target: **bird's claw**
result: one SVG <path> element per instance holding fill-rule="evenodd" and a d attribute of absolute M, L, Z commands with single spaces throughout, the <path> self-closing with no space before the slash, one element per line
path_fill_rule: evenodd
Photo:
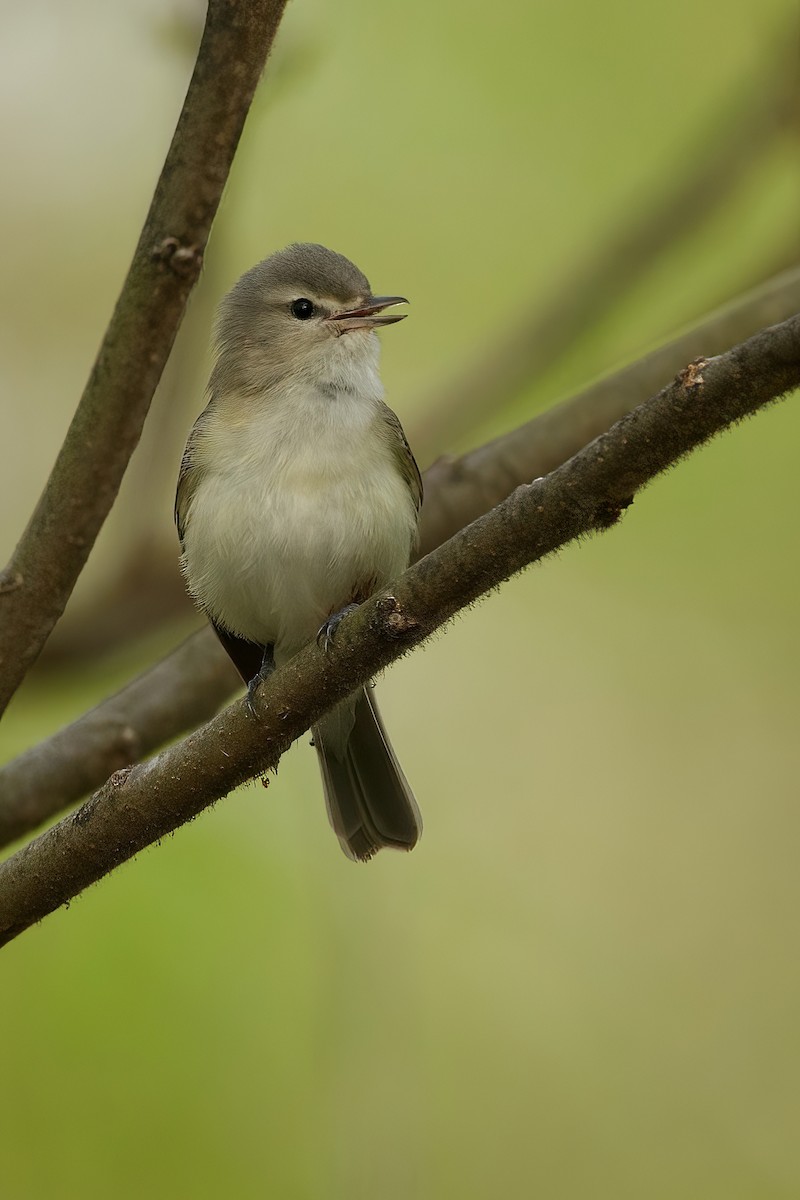
<path fill-rule="evenodd" d="M 254 696 L 263 679 L 260 670 L 253 679 L 251 679 L 247 686 L 247 690 L 244 703 L 248 712 L 251 717 L 257 717 L 254 701 Z"/>
<path fill-rule="evenodd" d="M 345 617 L 358 608 L 358 604 L 350 603 L 342 609 L 328 617 L 319 630 L 316 637 L 316 643 L 327 653 L 332 645 L 336 632 L 341 622 Z"/>
<path fill-rule="evenodd" d="M 258 672 L 248 684 L 245 700 L 245 705 L 252 718 L 257 716 L 254 700 L 255 694 L 260 686 L 271 674 L 275 670 L 274 656 L 272 646 L 267 646 L 264 651 L 261 666 Z"/>

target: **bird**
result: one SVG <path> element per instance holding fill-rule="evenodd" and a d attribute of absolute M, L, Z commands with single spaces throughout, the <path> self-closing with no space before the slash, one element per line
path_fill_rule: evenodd
<path fill-rule="evenodd" d="M 316 243 L 296 243 L 265 258 L 242 276 L 220 304 L 215 329 L 215 359 L 208 386 L 206 407 L 192 427 L 181 461 L 175 506 L 183 572 L 191 598 L 207 616 L 252 696 L 260 681 L 315 638 L 329 648 L 341 619 L 404 571 L 416 547 L 423 488 L 420 473 L 397 415 L 386 405 L 379 370 L 380 344 L 375 332 L 404 319 L 390 308 L 409 302 L 402 296 L 373 294 L 367 277 L 348 258 Z M 364 862 L 384 847 L 412 850 L 423 828 L 417 804 L 386 733 L 371 684 L 344 699 L 312 728 L 329 819 L 347 857 Z"/>

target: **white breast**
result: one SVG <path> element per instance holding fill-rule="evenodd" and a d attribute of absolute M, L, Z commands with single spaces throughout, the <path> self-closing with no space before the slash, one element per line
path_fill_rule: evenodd
<path fill-rule="evenodd" d="M 275 643 L 277 659 L 284 660 L 312 638 L 328 615 L 348 604 L 356 588 L 384 586 L 407 566 L 416 529 L 415 505 L 384 434 L 377 399 L 296 387 L 263 405 L 256 403 L 232 419 L 230 412 L 210 413 L 195 455 L 200 477 L 185 518 L 184 568 L 192 595 L 215 620 L 234 633 L 261 644 Z"/>

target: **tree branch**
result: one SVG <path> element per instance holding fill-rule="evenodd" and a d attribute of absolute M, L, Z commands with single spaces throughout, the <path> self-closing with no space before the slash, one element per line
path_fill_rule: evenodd
<path fill-rule="evenodd" d="M 209 0 L 205 29 L 187 95 L 133 260 L 88 382 L 55 465 L 34 514 L 0 580 L 0 713 L 4 710 L 58 620 L 114 500 L 129 459 L 139 439 L 150 402 L 168 356 L 190 292 L 200 272 L 204 248 L 253 95 L 282 15 L 285 0 Z"/>
<path fill-rule="evenodd" d="M 91 792 L 114 772 L 140 760 L 167 742 L 208 719 L 240 686 L 240 681 L 224 649 L 208 627 L 186 639 L 175 651 L 113 696 L 56 733 L 44 743 L 21 754 L 0 772 L 0 847 L 13 842 Z"/>
<path fill-rule="evenodd" d="M 645 483 L 716 433 L 800 384 L 800 315 L 760 333 L 722 356 L 689 364 L 669 387 L 628 415 L 545 478 L 517 488 L 508 499 L 410 568 L 390 591 L 372 598 L 342 624 L 329 656 L 312 643 L 274 675 L 256 694 L 256 721 L 240 701 L 191 736 L 144 764 L 119 771 L 81 808 L 0 865 L 0 945 L 8 941 L 144 848 L 178 827 L 244 781 L 276 766 L 283 751 L 330 707 L 425 638 L 459 610 L 530 563 L 535 562 L 580 535 L 612 526 Z"/>
<path fill-rule="evenodd" d="M 731 304 L 667 345 L 540 415 L 518 429 L 459 459 L 440 459 L 426 472 L 420 553 L 427 553 L 506 497 L 516 487 L 555 468 L 652 393 L 688 361 L 702 353 L 711 356 L 800 310 L 800 268 L 782 275 Z M 211 630 L 205 628 L 188 639 L 161 662 L 82 717 L 0 769 L 0 848 L 21 837 L 100 786 L 114 768 L 130 765 L 159 746 L 210 718 L 240 686 Z"/>

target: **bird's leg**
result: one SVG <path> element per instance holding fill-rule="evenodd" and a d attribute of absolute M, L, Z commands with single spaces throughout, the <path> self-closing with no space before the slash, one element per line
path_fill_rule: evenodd
<path fill-rule="evenodd" d="M 330 615 L 319 629 L 316 638 L 317 645 L 327 652 L 332 644 L 339 625 L 344 618 L 360 606 L 355 603 L 348 603 L 341 610 Z"/>
<path fill-rule="evenodd" d="M 248 684 L 245 702 L 249 712 L 255 717 L 254 695 L 261 683 L 266 680 L 275 669 L 274 652 L 274 646 L 270 644 L 264 647 L 262 662 L 259 671 Z"/>

